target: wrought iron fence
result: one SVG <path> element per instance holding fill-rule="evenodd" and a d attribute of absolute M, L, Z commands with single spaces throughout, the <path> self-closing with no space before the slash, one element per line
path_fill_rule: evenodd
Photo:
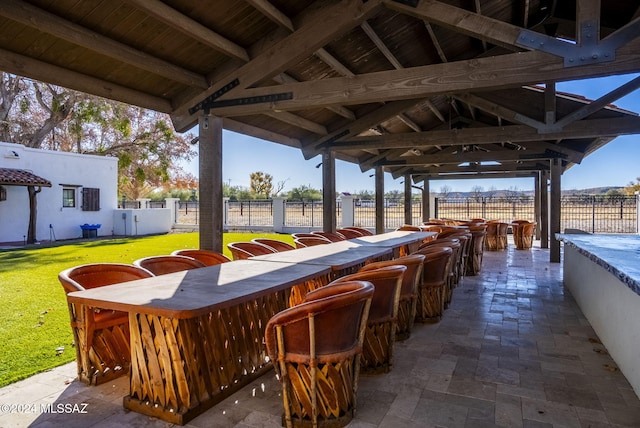
<path fill-rule="evenodd" d="M 638 233 L 637 218 L 637 201 L 635 196 L 562 196 L 561 201 L 561 230 L 568 228 L 579 229 L 593 233 Z M 522 196 L 515 198 L 486 197 L 458 198 L 435 198 L 434 217 L 461 219 L 481 218 L 498 220 L 506 222 L 516 219 L 535 220 L 534 198 L 529 196 Z M 230 227 L 274 227 L 273 200 L 248 200 L 246 201 L 225 201 L 224 222 Z M 323 202 L 316 200 L 306 201 L 284 201 L 284 226 L 318 228 L 323 227 Z M 353 204 L 354 226 L 375 228 L 375 201 L 354 199 Z M 384 204 L 385 228 L 391 229 L 401 226 L 404 222 L 404 199 L 385 199 Z M 195 225 L 199 224 L 199 203 L 195 201 L 177 201 L 175 223 Z M 129 201 L 121 200 L 118 208 L 136 209 L 143 208 L 166 208 L 165 201 L 150 201 L 144 204 L 139 201 Z M 412 224 L 420 224 L 422 220 L 422 205 L 420 200 L 412 200 Z M 342 202 L 338 201 L 336 207 L 336 225 L 342 225 Z"/>
<path fill-rule="evenodd" d="M 635 196 L 578 195 L 561 197 L 561 230 L 569 228 L 582 230 L 594 233 L 637 233 L 637 201 Z M 478 218 L 493 219 L 506 222 L 516 219 L 526 219 L 531 221 L 535 220 L 534 198 L 529 196 L 523 196 L 511 199 L 483 197 L 479 198 L 435 198 L 435 216 L 439 218 L 467 219 Z"/>
<path fill-rule="evenodd" d="M 267 226 L 272 227 L 274 223 L 273 214 L 273 200 L 247 200 L 245 201 L 225 201 L 225 224 L 232 226 Z"/>
<path fill-rule="evenodd" d="M 375 200 L 364 200 L 354 199 L 354 226 L 370 228 L 375 228 Z M 384 209 L 385 229 L 391 229 L 396 228 L 401 226 L 405 223 L 404 218 L 404 199 L 384 199 Z M 412 200 L 412 224 L 420 224 L 422 219 L 422 205 L 420 200 Z"/>

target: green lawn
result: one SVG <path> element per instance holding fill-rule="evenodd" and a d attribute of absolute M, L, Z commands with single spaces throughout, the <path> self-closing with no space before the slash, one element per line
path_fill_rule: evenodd
<path fill-rule="evenodd" d="M 53 367 L 75 360 L 75 351 L 65 295 L 57 277 L 60 271 L 77 265 L 96 262 L 112 262 L 129 263 L 146 256 L 166 254 L 180 248 L 198 248 L 198 233 L 183 233 L 139 238 L 111 239 L 64 244 L 58 246 L 0 251 L 0 345 L 0 387 Z M 230 242 L 247 241 L 259 235 L 294 243 L 289 235 L 270 234 L 226 233 L 224 237 L 225 254 L 231 256 L 225 245 Z"/>

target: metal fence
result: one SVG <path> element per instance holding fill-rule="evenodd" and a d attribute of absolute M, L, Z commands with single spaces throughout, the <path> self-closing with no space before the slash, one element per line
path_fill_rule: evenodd
<path fill-rule="evenodd" d="M 354 202 L 354 226 L 369 228 L 375 228 L 375 200 L 355 200 Z M 385 229 L 391 229 L 399 227 L 405 224 L 404 215 L 404 199 L 384 199 L 384 211 Z M 412 224 L 420 224 L 422 221 L 422 203 L 418 200 L 412 200 Z"/>
<path fill-rule="evenodd" d="M 637 200 L 635 196 L 579 196 L 561 196 L 561 230 L 569 228 L 582 230 L 594 233 L 637 233 Z M 435 198 L 435 216 L 439 218 L 469 219 L 475 218 L 493 219 L 506 222 L 516 219 L 525 219 L 531 221 L 535 220 L 534 201 L 533 197 L 524 196 L 511 199 L 503 198 Z"/>
<path fill-rule="evenodd" d="M 638 233 L 637 218 L 637 200 L 635 196 L 562 196 L 561 201 L 561 230 L 568 228 L 579 229 L 593 233 Z M 434 211 L 435 217 L 442 218 L 465 219 L 478 218 L 493 219 L 506 222 L 516 219 L 535 220 L 534 197 L 522 196 L 515 198 L 483 197 L 461 198 L 435 198 Z M 254 227 L 269 228 L 274 226 L 274 202 L 270 200 L 248 200 L 244 201 L 225 201 L 224 212 L 224 223 L 230 227 Z M 323 228 L 323 202 L 318 200 L 284 201 L 284 226 L 297 227 Z M 375 228 L 375 201 L 354 199 L 353 204 L 354 226 Z M 392 229 L 404 225 L 404 199 L 384 199 L 385 228 Z M 199 203 L 195 201 L 177 201 L 176 206 L 176 217 L 174 221 L 179 224 L 199 225 Z M 121 200 L 118 208 L 166 208 L 165 201 L 127 201 Z M 412 200 L 412 224 L 420 224 L 422 220 L 422 205 L 420 200 Z M 341 226 L 343 210 L 342 201 L 336 203 L 336 225 Z"/>

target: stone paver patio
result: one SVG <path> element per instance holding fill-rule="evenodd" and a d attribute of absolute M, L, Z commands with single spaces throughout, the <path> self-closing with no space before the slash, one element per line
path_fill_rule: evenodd
<path fill-rule="evenodd" d="M 358 412 L 350 427 L 521 427 L 526 428 L 559 427 L 640 427 L 640 401 L 562 283 L 562 264 L 549 264 L 549 251 L 535 247 L 530 251 L 515 251 L 512 244 L 507 252 L 485 252 L 482 272 L 478 276 L 465 278 L 454 292 L 453 300 L 442 321 L 436 324 L 417 324 L 409 340 L 396 343 L 394 367 L 390 373 L 374 377 L 360 377 L 358 396 Z M 122 399 L 129 389 L 125 378 L 96 387 L 88 387 L 75 380 L 76 368 L 72 363 L 0 389 L 0 427 L 111 427 L 115 426 L 164 427 L 172 424 L 122 409 Z M 270 372 L 189 423 L 188 427 L 281 427 L 282 402 L 279 384 Z M 7 403 L 28 407 L 19 413 L 7 413 Z M 53 412 L 41 412 L 48 403 L 54 403 Z"/>

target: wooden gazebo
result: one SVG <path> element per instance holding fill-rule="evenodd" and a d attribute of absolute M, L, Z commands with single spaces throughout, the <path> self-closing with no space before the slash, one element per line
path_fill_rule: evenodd
<path fill-rule="evenodd" d="M 620 134 L 640 133 L 640 118 L 610 104 L 640 86 L 639 78 L 594 101 L 555 91 L 556 82 L 640 71 L 640 5 L 630 1 L 476 0 L 472 1 L 398 0 L 218 0 L 212 3 L 195 0 L 23 0 L 0 1 L 0 66 L 2 70 L 171 114 L 176 130 L 185 131 L 199 123 L 200 156 L 201 248 L 220 249 L 222 244 L 222 150 L 222 128 L 301 149 L 307 158 L 322 154 L 325 231 L 335 230 L 335 158 L 343 159 L 375 171 L 379 219 L 382 219 L 383 170 L 405 178 L 405 186 L 424 181 L 427 193 L 430 179 L 535 176 L 539 205 L 546 208 L 547 186 L 551 182 L 550 212 L 541 211 L 543 246 L 551 236 L 551 261 L 559 261 L 560 245 L 553 237 L 560 227 L 560 180 L 562 172 Z"/>

